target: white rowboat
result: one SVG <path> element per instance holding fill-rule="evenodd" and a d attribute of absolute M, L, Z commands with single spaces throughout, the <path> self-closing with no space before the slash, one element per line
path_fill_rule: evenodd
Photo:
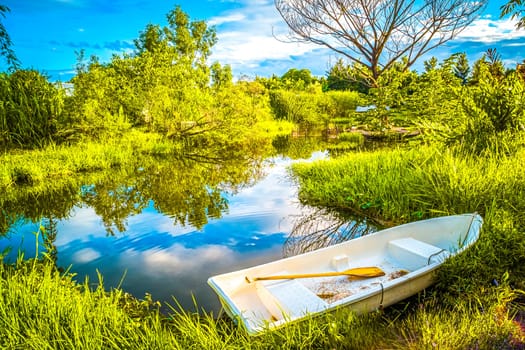
<path fill-rule="evenodd" d="M 415 294 L 433 283 L 435 270 L 448 258 L 460 253 L 478 240 L 483 220 L 476 213 L 441 217 L 408 223 L 325 248 L 238 271 L 222 274 L 209 278 L 208 283 L 217 294 L 225 311 L 233 318 L 244 325 L 249 334 L 254 335 L 262 331 L 275 328 L 306 317 L 330 311 L 340 307 L 348 307 L 358 313 L 364 313 L 388 306 Z M 335 276 L 334 272 L 357 271 L 363 267 L 379 267 L 385 274 L 380 276 L 355 280 L 346 276 Z M 332 275 L 328 277 L 298 276 L 293 275 L 316 274 L 320 272 Z M 270 276 L 280 276 L 273 280 Z"/>

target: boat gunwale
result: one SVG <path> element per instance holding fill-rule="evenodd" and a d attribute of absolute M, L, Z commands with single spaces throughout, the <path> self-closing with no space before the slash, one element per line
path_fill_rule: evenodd
<path fill-rule="evenodd" d="M 331 312 L 343 307 L 349 307 L 363 301 L 373 298 L 394 288 L 418 279 L 427 275 L 438 269 L 446 260 L 461 253 L 475 243 L 480 237 L 483 220 L 478 213 L 461 214 L 445 216 L 411 222 L 377 231 L 369 235 L 360 237 L 333 245 L 308 252 L 235 271 L 210 277 L 207 282 L 217 294 L 224 309 L 232 319 L 240 319 L 247 332 L 251 335 L 255 335 L 265 330 L 269 330 L 278 328 L 292 322 L 298 321 L 310 316 L 315 317 L 327 312 Z M 359 240 L 366 239 L 370 239 L 378 235 L 383 236 L 394 230 L 402 230 L 408 227 L 416 225 L 424 221 L 429 224 L 459 216 L 470 216 L 471 220 L 467 229 L 458 235 L 462 242 L 458 242 L 456 249 L 448 250 L 449 254 L 438 261 L 431 262 L 427 265 L 412 271 L 404 275 L 394 279 L 379 283 L 379 285 L 368 288 L 364 292 L 350 295 L 342 299 L 329 304 L 321 309 L 313 312 L 309 312 L 303 316 L 287 317 L 274 321 L 262 320 L 261 325 L 252 327 L 253 322 L 246 316 L 246 312 L 241 312 L 237 307 L 233 299 L 223 291 L 220 285 L 216 282 L 215 278 L 232 274 L 242 274 L 255 268 L 262 268 L 268 265 L 276 264 L 276 262 L 283 263 L 294 260 L 301 256 L 306 256 L 314 253 L 318 254 L 323 251 L 332 250 L 337 247 L 342 247 L 352 244 Z M 428 287 L 431 283 L 421 289 Z"/>

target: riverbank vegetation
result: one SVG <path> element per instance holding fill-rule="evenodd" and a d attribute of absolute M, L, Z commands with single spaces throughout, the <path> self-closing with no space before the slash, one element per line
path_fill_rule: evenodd
<path fill-rule="evenodd" d="M 291 175 L 298 181 L 300 200 L 311 205 L 353 213 L 387 226 L 435 216 L 478 211 L 485 219 L 482 237 L 473 248 L 443 265 L 435 286 L 393 307 L 360 317 L 343 310 L 252 338 L 229 320 L 197 310 L 180 310 L 174 301 L 170 313 L 162 314 L 157 303 L 147 296 L 132 297 L 120 289 L 104 290 L 102 281 L 75 282 L 73 274 L 55 266 L 52 222 L 42 224 L 46 255 L 0 264 L 0 348 L 170 348 L 266 349 L 271 348 L 396 348 L 401 349 L 444 348 L 508 349 L 525 347 L 525 194 L 525 81 L 519 72 L 505 69 L 496 51 L 490 51 L 471 66 L 461 52 L 443 61 L 428 60 L 422 73 L 407 70 L 401 61 L 381 73 L 373 87 L 360 77 L 363 67 L 338 61 L 325 77 L 313 77 L 308 70 L 294 69 L 279 77 L 233 80 L 230 67 L 207 62 L 217 35 L 202 21 L 193 21 L 178 7 L 168 14 L 168 26 L 148 25 L 135 41 L 136 52 L 114 57 L 106 64 L 78 53 L 77 73 L 70 85 L 54 84 L 38 71 L 20 69 L 0 74 L 0 91 L 5 98 L 0 107 L 0 209 L 0 232 L 4 234 L 20 218 L 37 222 L 43 217 L 61 219 L 76 205 L 88 203 L 100 214 L 109 234 L 124 230 L 125 218 L 144 207 L 149 200 L 179 223 L 203 227 L 207 217 L 218 216 L 227 204 L 220 195 L 258 180 L 261 158 L 280 152 L 295 158 L 307 157 L 316 146 L 310 143 L 292 144 L 290 138 L 314 134 L 319 129 L 332 159 L 292 166 Z M 385 145 L 376 139 L 396 141 Z"/>

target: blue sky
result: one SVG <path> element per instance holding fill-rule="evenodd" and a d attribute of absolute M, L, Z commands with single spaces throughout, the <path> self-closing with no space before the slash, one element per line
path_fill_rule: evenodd
<path fill-rule="evenodd" d="M 166 25 L 165 15 L 177 4 L 195 20 L 205 20 L 216 27 L 219 41 L 213 50 L 212 60 L 231 65 L 236 79 L 242 75 L 259 76 L 281 75 L 291 68 L 308 68 L 316 75 L 323 75 L 338 58 L 330 51 L 317 46 L 282 42 L 275 39 L 274 35 L 284 35 L 288 29 L 274 7 L 273 0 L 179 0 L 175 2 L 160 0 L 5 0 L 0 2 L 12 10 L 3 21 L 14 44 L 14 49 L 24 68 L 32 68 L 46 72 L 54 79 L 65 81 L 69 79 L 74 71 L 76 59 L 75 51 L 85 49 L 88 56 L 95 54 L 105 63 L 114 54 L 133 50 L 133 41 L 148 23 Z M 433 51 L 414 67 L 421 67 L 423 60 L 432 56 L 442 59 L 455 52 L 466 52 L 471 62 L 477 59 L 489 48 L 497 48 L 507 66 L 512 67 L 525 59 L 525 30 L 516 31 L 513 19 L 499 17 L 499 8 L 505 1 L 490 0 L 487 8 L 475 22 L 454 40 Z M 6 69 L 2 61 L 0 70 Z"/>

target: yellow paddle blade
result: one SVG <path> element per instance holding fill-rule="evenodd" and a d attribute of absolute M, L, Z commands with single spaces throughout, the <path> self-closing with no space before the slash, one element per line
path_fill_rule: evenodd
<path fill-rule="evenodd" d="M 385 275 L 385 272 L 378 267 L 360 267 L 356 268 L 352 268 L 344 271 L 324 272 L 313 273 L 295 274 L 289 274 L 266 276 L 250 278 L 247 275 L 245 278 L 248 283 L 256 281 L 265 280 L 295 279 L 302 278 L 325 277 L 338 276 L 342 276 L 346 275 L 351 279 L 359 279 L 377 277 Z"/>
<path fill-rule="evenodd" d="M 385 275 L 385 272 L 378 267 L 377 267 L 371 266 L 373 267 L 362 267 L 354 268 L 343 271 L 343 273 L 350 276 L 351 277 L 358 277 L 369 278 L 383 276 Z"/>

